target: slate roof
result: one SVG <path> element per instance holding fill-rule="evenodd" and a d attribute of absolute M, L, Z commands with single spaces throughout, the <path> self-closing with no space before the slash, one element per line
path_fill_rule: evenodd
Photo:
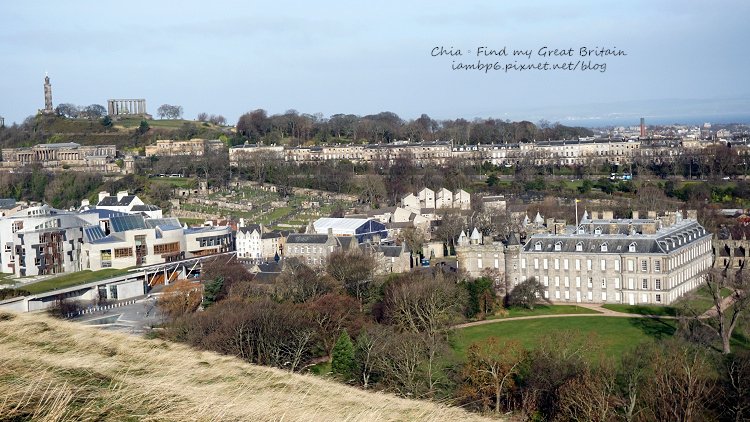
<path fill-rule="evenodd" d="M 402 246 L 380 246 L 380 249 L 383 253 L 385 257 L 400 257 L 403 251 L 403 250 Z"/>
<path fill-rule="evenodd" d="M 261 235 L 261 239 L 265 239 L 280 238 L 282 237 L 281 233 L 277 232 L 268 232 L 270 233 L 265 233 Z"/>
<path fill-rule="evenodd" d="M 146 211 L 158 211 L 160 208 L 158 206 L 145 204 L 146 205 L 134 205 L 131 209 L 131 211 L 137 212 Z"/>
<path fill-rule="evenodd" d="M 302 234 L 296 233 L 294 234 L 290 234 L 287 238 L 287 244 L 294 243 L 310 243 L 323 244 L 327 243 L 328 239 L 328 234 Z"/>
<path fill-rule="evenodd" d="M 650 254 L 666 254 L 711 235 L 696 220 L 682 220 L 670 226 L 659 229 L 654 234 L 645 234 L 636 231 L 641 230 L 639 225 L 644 223 L 659 224 L 656 220 L 639 219 L 633 220 L 588 220 L 579 225 L 579 232 L 557 235 L 545 233 L 532 235 L 523 247 L 525 252 L 556 252 L 607 253 L 618 254 L 627 253 Z M 593 224 L 594 230 L 600 228 L 601 232 L 589 232 Z M 607 250 L 601 249 L 604 244 Z M 631 229 L 637 230 L 631 234 Z"/>
<path fill-rule="evenodd" d="M 0 209 L 11 209 L 15 207 L 16 203 L 15 199 L 11 198 L 0 198 Z"/>
<path fill-rule="evenodd" d="M 135 199 L 136 195 L 124 195 L 119 201 L 116 196 L 106 196 L 102 198 L 102 200 L 97 203 L 97 206 L 128 206 Z"/>
<path fill-rule="evenodd" d="M 242 232 L 244 234 L 250 234 L 254 231 L 256 231 L 260 234 L 262 233 L 261 228 L 259 224 L 250 224 L 243 227 L 238 227 L 238 231 Z"/>

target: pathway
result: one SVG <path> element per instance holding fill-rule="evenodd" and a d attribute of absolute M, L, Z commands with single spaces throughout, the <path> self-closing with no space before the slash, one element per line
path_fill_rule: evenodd
<path fill-rule="evenodd" d="M 581 314 L 557 314 L 515 317 L 494 319 L 477 321 L 454 325 L 452 328 L 458 329 L 475 326 L 502 322 L 523 320 L 568 317 L 611 317 L 634 318 L 670 319 L 677 319 L 673 316 L 635 314 L 620 312 L 604 308 L 600 305 L 579 303 L 577 306 L 593 310 L 599 313 Z"/>

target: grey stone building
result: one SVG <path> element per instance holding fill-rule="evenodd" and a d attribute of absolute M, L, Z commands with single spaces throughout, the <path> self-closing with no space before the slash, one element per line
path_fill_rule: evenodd
<path fill-rule="evenodd" d="M 320 266 L 325 266 L 328 256 L 332 253 L 341 250 L 342 246 L 338 238 L 331 233 L 325 234 L 303 234 L 295 233 L 288 236 L 286 242 L 285 257 L 297 257 L 303 262 L 313 267 Z"/>
<path fill-rule="evenodd" d="M 546 287 L 545 296 L 553 302 L 570 303 L 584 302 L 592 303 L 669 304 L 701 283 L 701 272 L 711 267 L 713 258 L 711 236 L 695 219 L 695 212 L 690 211 L 685 219 L 681 212 L 669 213 L 663 217 L 623 219 L 596 219 L 584 218 L 578 226 L 569 226 L 563 231 L 558 224 L 544 232 L 533 234 L 523 244 L 512 234 L 505 244 L 484 242 L 457 248 L 459 264 L 473 276 L 478 276 L 477 271 L 491 265 L 494 259 L 504 258 L 504 278 L 512 286 L 534 277 Z"/>

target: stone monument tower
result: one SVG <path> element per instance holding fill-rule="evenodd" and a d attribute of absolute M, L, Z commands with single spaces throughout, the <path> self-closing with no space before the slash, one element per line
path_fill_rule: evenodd
<path fill-rule="evenodd" d="M 52 101 L 52 90 L 49 77 L 45 75 L 44 91 L 45 103 L 45 107 L 42 111 L 43 114 L 53 114 L 54 112 Z"/>

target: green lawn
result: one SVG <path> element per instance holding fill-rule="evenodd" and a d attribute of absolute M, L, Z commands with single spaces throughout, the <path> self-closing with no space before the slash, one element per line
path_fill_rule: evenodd
<path fill-rule="evenodd" d="M 508 316 L 494 315 L 487 318 L 488 319 L 500 319 L 520 317 L 530 316 L 547 315 L 574 314 L 598 314 L 599 312 L 591 309 L 574 305 L 538 305 L 532 310 L 514 307 L 508 309 Z"/>
<path fill-rule="evenodd" d="M 527 348 L 532 349 L 543 339 L 554 333 L 568 330 L 585 334 L 594 343 L 589 357 L 596 360 L 602 356 L 618 356 L 624 352 L 635 347 L 641 342 L 656 338 L 668 337 L 674 334 L 675 326 L 673 321 L 647 318 L 595 317 L 561 317 L 554 318 L 512 321 L 481 325 L 456 330 L 452 339 L 452 345 L 458 356 L 463 360 L 467 348 L 474 342 L 493 336 L 503 339 L 513 338 L 519 341 Z"/>
<path fill-rule="evenodd" d="M 127 273 L 127 269 L 105 269 L 93 272 L 95 271 L 86 270 L 57 277 L 21 286 L 18 288 L 29 291 L 32 295 L 53 290 L 60 289 L 91 282 L 109 278 Z"/>
<path fill-rule="evenodd" d="M 637 305 L 615 304 L 606 304 L 601 307 L 618 312 L 645 315 L 674 316 L 677 316 L 677 308 L 670 306 L 648 305 Z"/>
<path fill-rule="evenodd" d="M 198 181 L 194 178 L 172 177 L 154 177 L 148 180 L 152 182 L 163 183 L 168 184 L 176 188 L 185 188 L 190 189 L 194 188 L 198 186 Z"/>

